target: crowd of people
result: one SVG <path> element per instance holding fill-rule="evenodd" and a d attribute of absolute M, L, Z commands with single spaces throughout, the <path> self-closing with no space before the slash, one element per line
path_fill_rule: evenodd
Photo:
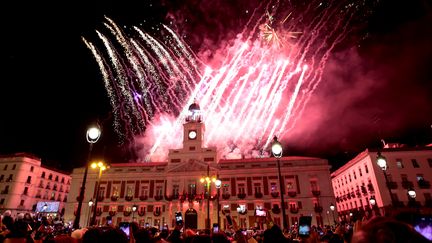
<path fill-rule="evenodd" d="M 60 218 L 43 217 L 37 218 L 28 213 L 12 216 L 9 210 L 2 215 L 1 225 L 0 242 L 11 243 L 25 242 L 86 243 L 102 243 L 106 242 L 125 243 L 143 243 L 147 242 L 162 243 L 166 242 L 177 243 L 227 243 L 231 242 L 250 243 L 305 242 L 354 243 L 377 242 L 431 242 L 417 232 L 412 226 L 400 220 L 388 217 L 375 217 L 366 221 L 360 220 L 349 223 L 342 223 L 331 226 L 312 226 L 306 235 L 302 235 L 297 225 L 284 230 L 274 223 L 269 213 L 266 217 L 267 230 L 247 229 L 240 229 L 234 219 L 232 225 L 226 230 L 201 230 L 185 229 L 182 224 L 176 225 L 173 229 L 150 227 L 141 227 L 135 222 L 123 224 L 126 228 L 109 225 L 83 228 L 74 230 L 67 224 L 63 223 Z"/>

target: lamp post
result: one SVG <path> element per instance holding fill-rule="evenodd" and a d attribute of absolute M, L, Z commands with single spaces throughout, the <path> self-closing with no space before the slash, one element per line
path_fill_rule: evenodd
<path fill-rule="evenodd" d="M 133 205 L 132 208 L 132 222 L 136 222 L 135 221 L 134 213 L 137 211 L 138 206 L 137 205 Z"/>
<path fill-rule="evenodd" d="M 73 226 L 74 229 L 78 229 L 80 221 L 82 204 L 84 199 L 85 187 L 88 171 L 88 162 L 90 161 L 93 144 L 97 142 L 99 139 L 101 134 L 101 130 L 99 126 L 98 125 L 90 127 L 87 131 L 86 136 L 87 141 L 89 144 L 88 158 L 87 158 L 83 179 L 82 184 L 80 189 L 80 193 L 78 199 L 78 205 L 76 213 L 76 215 Z"/>
<path fill-rule="evenodd" d="M 217 191 L 217 221 L 219 228 L 220 226 L 220 209 L 219 204 L 220 206 L 219 202 L 220 192 L 221 184 L 222 184 L 221 180 L 217 179 L 216 178 L 215 184 Z"/>
<path fill-rule="evenodd" d="M 378 166 L 382 169 L 384 176 L 386 184 L 386 186 L 389 192 L 389 194 L 391 201 L 391 205 L 394 205 L 394 200 L 392 194 L 391 189 L 389 185 L 388 177 L 386 172 L 387 168 L 387 162 L 385 157 L 383 156 L 382 155 L 380 151 L 379 150 L 377 156 L 376 161 Z"/>
<path fill-rule="evenodd" d="M 89 226 L 90 220 L 90 214 L 91 216 L 92 209 L 93 203 L 94 205 L 93 199 L 90 199 L 89 203 L 88 201 L 89 210 L 87 220 L 87 226 Z"/>
<path fill-rule="evenodd" d="M 283 149 L 281 143 L 278 141 L 276 136 L 274 136 L 273 142 L 271 148 L 273 156 L 277 158 L 278 176 L 279 177 L 280 193 L 281 207 L 282 211 L 283 229 L 287 229 L 288 227 L 286 219 L 285 207 L 284 200 L 284 192 L 283 179 L 281 175 L 280 163 L 280 159 L 282 156 Z"/>
<path fill-rule="evenodd" d="M 330 209 L 332 212 L 332 216 L 334 224 L 336 224 L 334 213 L 335 209 L 335 207 L 333 203 L 330 204 Z"/>
<path fill-rule="evenodd" d="M 102 174 L 103 171 L 107 169 L 107 166 L 102 162 L 94 162 L 91 164 L 91 168 L 94 169 L 100 168 L 99 169 L 99 171 L 97 183 L 96 196 L 94 206 L 93 215 L 90 225 L 94 225 L 96 222 L 97 207 L 99 194 L 100 188 L 100 182 Z"/>
<path fill-rule="evenodd" d="M 408 189 L 407 192 L 409 198 L 408 198 L 409 200 L 408 205 L 414 207 L 416 207 L 416 199 L 415 201 L 416 196 L 416 192 L 412 187 Z"/>
<path fill-rule="evenodd" d="M 211 177 L 211 179 L 209 173 L 210 168 L 208 164 L 207 166 L 207 173 L 206 177 L 204 177 L 200 178 L 200 182 L 206 186 L 207 200 L 207 215 L 206 219 L 205 224 L 206 229 L 210 229 L 210 202 L 211 190 L 210 192 L 212 182 L 216 184 L 217 179 L 215 178 L 217 177 Z"/>

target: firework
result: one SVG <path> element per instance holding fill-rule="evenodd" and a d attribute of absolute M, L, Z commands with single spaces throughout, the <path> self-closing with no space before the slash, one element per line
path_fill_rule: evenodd
<path fill-rule="evenodd" d="M 196 100 L 201 107 L 206 127 L 205 146 L 217 146 L 222 156 L 231 158 L 237 156 L 258 156 L 267 148 L 273 136 L 277 135 L 283 139 L 295 126 L 310 98 L 321 81 L 326 63 L 334 47 L 345 38 L 349 31 L 348 27 L 354 12 L 342 4 L 334 5 L 324 8 L 313 2 L 297 14 L 291 9 L 278 12 L 279 6 L 273 6 L 271 13 L 268 9 L 259 17 L 256 10 L 248 23 L 256 21 L 250 32 L 247 25 L 241 34 L 251 33 L 246 40 L 240 36 L 226 49 L 220 66 L 212 66 L 202 62 L 181 38 L 167 26 L 163 26 L 164 32 L 162 40 L 136 27 L 136 37 L 127 37 L 113 20 L 107 19 L 106 26 L 114 37 L 114 44 L 106 36 L 97 32 L 105 47 L 106 53 L 96 49 L 92 43 L 85 41 L 99 64 L 115 115 L 115 128 L 125 138 L 135 138 L 135 142 L 144 143 L 145 151 L 141 155 L 149 160 L 161 160 L 165 158 L 169 148 L 177 148 L 181 146 L 182 125 L 187 114 L 187 107 Z"/>

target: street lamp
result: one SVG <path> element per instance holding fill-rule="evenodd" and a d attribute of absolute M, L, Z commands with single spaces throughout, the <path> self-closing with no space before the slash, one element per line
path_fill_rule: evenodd
<path fill-rule="evenodd" d="M 375 206 L 376 204 L 376 200 L 374 196 L 371 196 L 371 198 L 369 200 L 370 205 Z"/>
<path fill-rule="evenodd" d="M 134 214 L 137 210 L 138 206 L 137 205 L 133 205 L 132 208 L 132 222 L 136 221 L 135 220 Z"/>
<path fill-rule="evenodd" d="M 335 207 L 333 203 L 330 204 L 330 209 L 332 212 L 333 223 L 334 222 L 336 224 L 334 213 L 335 209 Z"/>
<path fill-rule="evenodd" d="M 220 212 L 219 204 L 220 206 L 219 202 L 220 192 L 221 184 L 222 184 L 221 180 L 217 179 L 216 178 L 215 184 L 217 191 L 217 221 L 219 228 L 220 226 L 220 213 L 219 210 Z"/>
<path fill-rule="evenodd" d="M 207 175 L 204 177 L 200 178 L 200 182 L 206 186 L 207 200 L 207 217 L 205 223 L 206 229 L 210 229 L 210 200 L 211 192 L 210 190 L 212 181 L 216 185 L 217 178 L 213 176 L 214 177 L 210 177 L 209 173 L 210 168 L 208 164 L 207 166 Z"/>
<path fill-rule="evenodd" d="M 91 221 L 91 225 L 94 225 L 96 222 L 96 217 L 98 200 L 100 192 L 100 182 L 102 174 L 102 172 L 106 170 L 107 169 L 107 165 L 106 165 L 102 162 L 94 162 L 91 164 L 91 168 L 94 169 L 99 169 L 99 171 L 97 183 L 96 196 L 94 205 L 93 216 Z"/>
<path fill-rule="evenodd" d="M 273 156 L 277 158 L 278 175 L 279 179 L 280 189 L 280 196 L 281 204 L 283 225 L 283 229 L 287 229 L 288 225 L 286 219 L 285 207 L 284 200 L 284 192 L 283 179 L 281 175 L 280 162 L 280 158 L 282 157 L 283 147 L 282 149 L 282 144 L 278 141 L 276 136 L 274 136 L 273 141 L 271 148 Z"/>
<path fill-rule="evenodd" d="M 87 220 L 87 226 L 89 226 L 90 220 L 90 214 L 91 216 L 92 209 L 93 203 L 94 205 L 93 199 L 90 199 L 89 203 L 88 201 L 89 210 Z"/>
<path fill-rule="evenodd" d="M 387 189 L 388 189 L 392 205 L 394 205 L 394 202 L 390 186 L 389 185 L 388 177 L 386 171 L 388 167 L 387 168 L 387 163 L 386 158 L 382 155 L 380 151 L 379 150 L 377 156 L 376 161 L 378 166 L 382 169 L 384 176 L 386 184 Z"/>
<path fill-rule="evenodd" d="M 409 188 L 411 189 L 408 189 L 407 193 L 408 195 L 411 199 L 415 199 L 416 197 L 416 193 L 414 189 L 413 188 Z"/>
<path fill-rule="evenodd" d="M 101 130 L 99 126 L 97 125 L 93 126 L 88 129 L 86 135 L 86 139 L 89 144 L 89 148 L 88 157 L 86 163 L 83 179 L 78 200 L 78 205 L 76 213 L 76 215 L 73 226 L 74 229 L 78 229 L 81 215 L 81 211 L 82 205 L 84 198 L 85 187 L 88 171 L 88 164 L 86 164 L 90 161 L 93 144 L 97 142 L 99 139 L 101 134 Z"/>

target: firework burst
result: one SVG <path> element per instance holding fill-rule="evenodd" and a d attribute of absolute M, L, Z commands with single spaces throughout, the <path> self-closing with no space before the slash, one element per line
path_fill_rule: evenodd
<path fill-rule="evenodd" d="M 196 100 L 200 105 L 204 116 L 206 127 L 205 145 L 218 147 L 221 156 L 231 158 L 241 156 L 260 156 L 267 147 L 273 136 L 287 137 L 296 124 L 311 97 L 321 81 L 325 66 L 332 51 L 348 34 L 348 28 L 356 9 L 350 9 L 341 3 L 321 7 L 317 2 L 313 2 L 297 12 L 293 9 L 283 9 L 278 5 L 273 5 L 269 2 L 262 15 L 256 10 L 239 36 L 230 46 L 223 48 L 223 58 L 218 66 L 207 63 L 203 63 L 180 37 L 169 27 L 163 26 L 160 38 L 151 35 L 136 26 L 134 37 L 127 37 L 112 19 L 107 18 L 106 26 L 115 40 L 113 41 L 98 31 L 98 35 L 104 45 L 105 51 L 98 50 L 91 42 L 85 41 L 98 63 L 113 107 L 115 118 L 115 127 L 122 138 L 135 138 L 135 142 L 144 144 L 145 151 L 141 151 L 143 160 L 163 160 L 166 156 L 169 148 L 181 147 L 182 125 L 187 114 L 187 106 Z"/>

